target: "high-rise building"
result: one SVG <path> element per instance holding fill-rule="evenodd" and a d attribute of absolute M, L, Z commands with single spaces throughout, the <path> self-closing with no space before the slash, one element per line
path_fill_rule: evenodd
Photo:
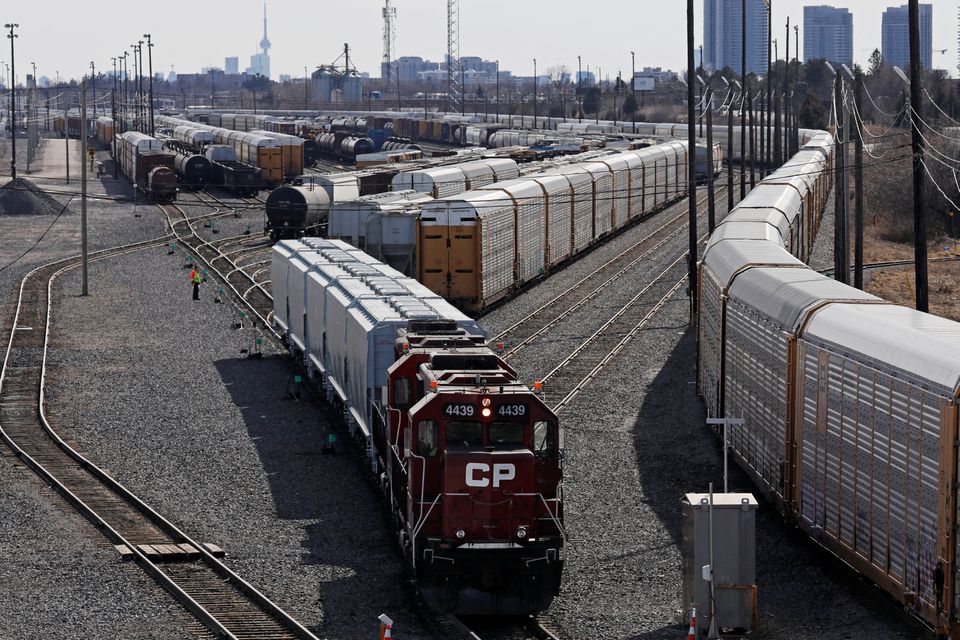
<path fill-rule="evenodd" d="M 235 56 L 233 57 L 226 57 L 225 62 L 224 69 L 226 74 L 230 75 L 234 75 L 239 74 L 239 58 Z"/>
<path fill-rule="evenodd" d="M 882 24 L 882 55 L 886 64 L 893 66 L 897 66 L 908 72 L 910 61 L 909 25 L 908 5 L 898 7 L 890 7 L 883 13 Z M 932 4 L 919 4 L 920 32 L 920 54 L 922 67 L 926 69 L 932 69 L 932 22 L 933 8 Z"/>
<path fill-rule="evenodd" d="M 740 73 L 742 66 L 742 41 L 743 37 L 742 22 L 743 17 L 742 0 L 704 0 L 704 11 L 703 62 L 705 68 L 714 71 L 728 67 L 736 73 Z M 748 73 L 765 75 L 767 70 L 767 58 L 769 35 L 767 9 L 763 0 L 746 0 L 747 15 L 746 64 Z"/>
<path fill-rule="evenodd" d="M 808 62 L 815 59 L 823 59 L 837 65 L 844 64 L 852 67 L 853 61 L 853 17 L 848 9 L 822 5 L 824 6 L 804 6 L 803 44 L 804 48 L 804 61 Z"/>

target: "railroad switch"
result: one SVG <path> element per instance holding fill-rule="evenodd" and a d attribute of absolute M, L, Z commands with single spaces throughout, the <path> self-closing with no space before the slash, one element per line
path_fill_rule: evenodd
<path fill-rule="evenodd" d="M 185 269 L 194 267 L 194 260 L 192 255 L 188 255 L 186 263 L 183 266 Z"/>
<path fill-rule="evenodd" d="M 176 252 L 177 246 L 176 242 L 170 242 L 168 248 L 168 255 L 174 255 Z"/>
<path fill-rule="evenodd" d="M 206 283 L 208 278 L 208 271 L 205 269 L 201 269 L 201 279 L 203 283 Z"/>
<path fill-rule="evenodd" d="M 263 340 L 262 336 L 258 333 L 255 338 L 253 345 L 249 351 L 247 355 L 248 359 L 263 359 L 262 347 Z"/>
<path fill-rule="evenodd" d="M 238 319 L 233 323 L 233 328 L 238 330 L 243 329 L 244 325 L 244 321 L 246 317 L 246 313 L 242 310 L 238 310 Z"/>
<path fill-rule="evenodd" d="M 251 235 L 251 225 L 248 224 L 245 226 L 244 235 Z"/>
<path fill-rule="evenodd" d="M 224 299 L 225 291 L 222 286 L 217 286 L 216 293 L 214 301 L 217 304 L 222 304 Z"/>

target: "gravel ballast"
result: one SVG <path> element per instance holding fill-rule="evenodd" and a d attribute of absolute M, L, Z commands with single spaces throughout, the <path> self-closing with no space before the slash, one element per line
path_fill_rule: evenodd
<path fill-rule="evenodd" d="M 332 422 L 324 407 L 306 399 L 297 402 L 287 397 L 297 387 L 285 358 L 267 340 L 264 360 L 248 360 L 240 351 L 251 348 L 255 335 L 252 330 L 232 330 L 236 308 L 213 303 L 213 282 L 201 287 L 201 301 L 191 301 L 183 250 L 170 257 L 165 247 L 91 265 L 91 277 L 97 284 L 89 300 L 60 295 L 52 357 L 55 423 L 126 485 L 199 541 L 217 543 L 227 551 L 227 564 L 322 638 L 366 638 L 376 631 L 376 616 L 385 612 L 397 621 L 395 628 L 407 639 L 423 635 L 417 624 L 400 557 L 382 514 L 382 503 L 359 453 L 349 448 L 334 455 L 321 455 L 322 436 Z M 75 286 L 77 274 L 69 274 L 61 285 L 65 291 Z"/>

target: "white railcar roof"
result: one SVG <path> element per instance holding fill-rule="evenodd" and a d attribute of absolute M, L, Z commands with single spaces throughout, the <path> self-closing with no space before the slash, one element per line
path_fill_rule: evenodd
<path fill-rule="evenodd" d="M 780 265 L 805 267 L 806 265 L 783 248 L 773 243 L 761 240 L 712 240 L 704 255 L 703 263 L 724 287 L 728 286 L 733 275 L 742 269 L 751 265 L 766 266 Z"/>
<path fill-rule="evenodd" d="M 787 330 L 796 331 L 810 309 L 822 301 L 834 301 L 883 302 L 880 298 L 838 282 L 810 269 L 796 266 L 785 266 L 785 268 L 752 268 L 736 276 L 729 288 L 729 296 L 776 321 L 779 326 Z"/>
<path fill-rule="evenodd" d="M 960 391 L 960 323 L 895 305 L 840 305 L 829 306 L 814 315 L 803 334 L 804 338 L 832 343 L 840 352 L 857 356 L 878 369 L 887 371 L 891 367 L 937 386 L 952 395 Z"/>

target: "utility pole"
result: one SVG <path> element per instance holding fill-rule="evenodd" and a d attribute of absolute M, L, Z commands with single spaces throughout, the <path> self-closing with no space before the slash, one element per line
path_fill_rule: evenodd
<path fill-rule="evenodd" d="M 581 55 L 578 55 L 578 71 L 577 82 L 578 110 L 578 123 L 582 123 L 583 110 L 582 105 L 583 98 L 582 95 L 582 81 L 583 75 L 582 68 L 582 59 Z"/>
<path fill-rule="evenodd" d="M 771 172 L 773 155 L 771 147 L 772 141 L 771 137 L 772 131 L 771 113 L 772 107 L 772 94 L 771 90 L 772 78 L 772 69 L 771 46 L 773 38 L 772 19 L 772 0 L 765 0 L 768 13 L 767 63 L 767 69 L 765 103 L 765 129 L 764 136 L 766 140 L 766 151 L 765 164 L 767 168 L 767 173 Z"/>
<path fill-rule="evenodd" d="M 90 62 L 91 76 L 91 88 L 93 96 L 93 114 L 96 118 L 97 110 L 97 103 L 96 105 L 97 98 L 95 80 L 96 82 L 96 74 L 95 65 L 93 61 Z"/>
<path fill-rule="evenodd" d="M 538 107 L 538 93 L 537 70 L 537 61 L 535 57 L 533 60 L 534 75 L 533 79 L 534 85 L 534 95 L 533 116 L 534 116 L 533 123 L 533 127 L 535 131 L 537 129 Z"/>
<path fill-rule="evenodd" d="M 114 122 L 114 134 L 111 140 L 111 144 L 113 151 L 113 156 L 114 160 L 112 160 L 114 179 L 118 179 L 118 169 L 116 141 L 117 133 L 116 99 L 116 85 L 111 93 L 111 100 L 112 118 Z"/>
<path fill-rule="evenodd" d="M 734 191 L 733 168 L 733 142 L 734 138 L 733 127 L 733 104 L 737 97 L 737 94 L 732 94 L 730 103 L 727 110 L 727 138 L 728 142 L 727 155 L 727 211 L 730 212 L 734 209 Z"/>
<path fill-rule="evenodd" d="M 152 45 L 151 34 L 143 34 L 147 41 L 148 53 L 149 92 L 149 109 L 150 135 L 155 137 L 154 108 L 153 76 L 152 69 Z"/>
<path fill-rule="evenodd" d="M 636 134 L 636 121 L 637 108 L 636 93 L 635 80 L 636 76 L 635 67 L 635 52 L 631 50 L 631 89 L 633 101 L 632 126 L 632 133 Z M 702 59 L 701 61 L 701 68 L 702 66 Z"/>
<path fill-rule="evenodd" d="M 747 107 L 749 115 L 749 142 L 750 164 L 750 187 L 752 191 L 755 187 L 756 177 L 755 131 L 755 112 L 752 92 L 748 92 L 747 97 Z"/>
<path fill-rule="evenodd" d="M 146 132 L 146 107 L 144 98 L 145 96 L 143 88 L 143 64 L 142 50 L 143 40 L 138 41 L 138 55 L 139 59 L 138 82 L 139 101 L 141 117 L 141 131 Z"/>
<path fill-rule="evenodd" d="M 64 105 L 63 115 L 64 123 L 65 157 L 65 180 L 66 184 L 70 185 L 69 158 L 69 131 L 68 120 L 69 100 L 66 91 L 63 91 Z"/>
<path fill-rule="evenodd" d="M 792 155 L 796 155 L 799 151 L 799 75 L 800 71 L 799 56 L 799 24 L 794 24 L 795 46 L 795 58 L 797 62 L 795 82 L 793 95 L 794 99 L 794 103 L 792 107 L 793 133 L 791 140 L 791 145 Z"/>
<path fill-rule="evenodd" d="M 499 123 L 499 119 L 500 111 L 499 107 L 500 103 L 500 81 L 499 60 L 496 60 L 496 122 Z"/>
<path fill-rule="evenodd" d="M 863 74 L 858 70 L 856 74 L 855 87 L 855 102 L 857 117 L 856 121 L 857 137 L 855 144 L 855 272 L 854 280 L 856 289 L 863 290 L 864 285 L 863 280 L 864 243 L 863 194 L 863 123 L 861 118 L 862 110 Z"/>
<path fill-rule="evenodd" d="M 741 140 L 740 151 L 740 200 L 742 201 L 746 195 L 746 182 L 745 178 L 746 170 L 746 151 L 747 147 L 746 140 L 745 111 L 747 100 L 745 99 L 741 102 L 740 119 L 740 136 Z M 748 92 L 747 73 L 746 59 L 747 55 L 747 47 L 746 43 L 747 31 L 747 0 L 742 0 L 741 5 L 742 14 L 741 18 L 742 38 L 741 54 L 742 58 L 741 63 L 741 80 L 745 98 Z"/>
<path fill-rule="evenodd" d="M 694 78 L 696 74 L 694 58 L 694 0 L 687 0 L 687 90 L 688 112 L 688 189 L 689 223 L 688 290 L 690 309 L 690 320 L 692 325 L 697 309 L 697 290 L 696 267 L 698 256 L 696 170 L 696 133 L 695 124 L 696 112 L 694 82 Z"/>
<path fill-rule="evenodd" d="M 703 60 L 703 47 L 699 45 L 700 62 L 697 76 L 701 83 L 699 84 L 700 92 L 700 99 L 699 103 L 702 107 L 704 103 L 704 97 L 706 93 L 706 88 L 702 83 L 702 76 L 704 75 Z M 698 117 L 699 133 L 698 137 L 703 138 L 704 136 L 704 116 L 702 112 Z"/>
<path fill-rule="evenodd" d="M 712 77 L 711 75 L 707 85 L 706 121 L 706 144 L 707 148 L 706 152 L 708 191 L 708 229 L 711 234 L 715 227 L 715 201 L 713 139 L 713 123 L 712 112 L 713 100 Z"/>
<path fill-rule="evenodd" d="M 87 163 L 86 159 L 87 149 L 87 96 L 85 79 L 81 81 L 81 120 L 80 125 L 81 147 L 81 236 L 82 272 L 81 270 L 82 296 L 88 296 L 88 263 L 87 220 Z"/>
<path fill-rule="evenodd" d="M 910 112 L 912 129 L 914 219 L 915 234 L 916 308 L 922 312 L 929 312 L 927 248 L 927 230 L 925 217 L 924 184 L 924 166 L 925 148 L 921 130 L 922 122 L 922 103 L 921 90 L 922 76 L 920 50 L 919 0 L 909 0 L 910 68 Z"/>
<path fill-rule="evenodd" d="M 788 16 L 786 26 L 786 47 L 785 62 L 784 85 L 783 89 L 784 93 L 784 103 L 783 126 L 784 137 L 782 150 L 783 152 L 783 163 L 786 164 L 787 160 L 790 156 L 789 134 L 790 126 L 790 89 L 789 85 L 790 53 L 790 20 Z"/>
<path fill-rule="evenodd" d="M 16 116 L 15 109 L 16 101 L 15 48 L 14 43 L 18 35 L 15 34 L 14 29 L 20 26 L 16 23 L 8 23 L 3 26 L 9 30 L 10 48 L 11 53 L 10 72 L 11 81 L 10 113 L 11 141 L 12 152 L 11 159 L 11 178 L 16 180 Z M 65 112 L 64 119 L 64 125 L 66 130 L 67 119 Z"/>
<path fill-rule="evenodd" d="M 847 229 L 845 211 L 845 203 L 847 196 L 844 179 L 845 173 L 844 119 L 843 98 L 843 78 L 838 69 L 835 73 L 834 99 L 837 106 L 836 111 L 837 124 L 835 146 L 835 189 L 834 198 L 835 202 L 834 213 L 835 217 L 834 226 L 835 241 L 834 252 L 834 279 L 848 285 L 849 275 L 849 261 L 845 249 L 847 245 Z"/>

